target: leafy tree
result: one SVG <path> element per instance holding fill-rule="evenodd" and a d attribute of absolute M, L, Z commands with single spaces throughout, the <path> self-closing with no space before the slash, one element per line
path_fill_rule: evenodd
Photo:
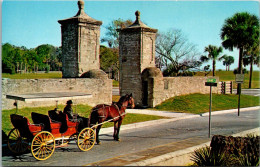
<path fill-rule="evenodd" d="M 24 53 L 23 50 L 20 49 L 20 48 L 16 48 L 10 52 L 10 55 L 14 56 L 13 57 L 13 64 L 14 64 L 16 68 L 16 69 L 17 74 L 20 70 L 20 67 L 22 63 L 22 57 Z"/>
<path fill-rule="evenodd" d="M 216 64 L 216 60 L 217 62 L 219 55 L 220 57 L 220 54 L 222 51 L 223 50 L 222 47 L 212 46 L 214 45 L 208 45 L 208 47 L 205 47 L 205 52 L 208 52 L 208 55 L 206 56 L 201 56 L 201 58 L 200 58 L 202 62 L 206 62 L 210 60 L 212 60 L 212 68 L 213 76 L 215 76 Z"/>
<path fill-rule="evenodd" d="M 130 20 L 123 20 L 119 18 L 120 19 L 114 20 L 107 26 L 106 27 L 107 30 L 105 34 L 105 37 L 101 39 L 101 42 L 107 42 L 109 47 L 112 48 L 118 48 L 119 46 L 119 32 L 118 34 L 117 29 L 121 28 L 125 28 L 131 25 L 132 23 L 132 21 Z"/>
<path fill-rule="evenodd" d="M 210 67 L 210 65 L 207 65 L 203 67 L 204 75 L 206 76 L 211 72 Z"/>
<path fill-rule="evenodd" d="M 42 70 L 43 67 L 46 70 L 55 70 L 57 65 L 57 64 L 59 61 L 59 59 L 57 55 L 57 48 L 54 47 L 54 46 L 47 44 L 43 44 L 45 45 L 41 45 L 35 48 L 35 50 L 38 56 L 39 62 L 41 62 L 41 64 L 39 64 Z"/>
<path fill-rule="evenodd" d="M 15 67 L 13 63 L 13 59 L 10 55 L 10 53 L 14 50 L 14 46 L 10 45 L 12 44 L 7 43 L 3 45 L 2 46 L 2 71 L 5 73 L 9 73 L 14 74 L 15 72 Z"/>
<path fill-rule="evenodd" d="M 47 44 L 38 46 L 36 49 L 28 49 L 24 46 L 20 47 L 15 46 L 8 43 L 2 45 L 2 71 L 5 73 L 10 73 L 12 74 L 16 72 L 20 72 L 22 70 L 25 72 L 36 72 L 39 70 L 59 70 L 61 66 L 61 48 L 56 47 Z"/>
<path fill-rule="evenodd" d="M 221 30 L 221 39 L 223 40 L 222 45 L 225 49 L 230 49 L 228 50 L 233 51 L 233 47 L 239 49 L 239 64 L 238 68 L 239 74 L 242 74 L 242 61 L 245 48 L 248 47 L 252 46 L 259 41 L 259 19 L 254 15 L 250 14 L 246 12 L 240 12 L 242 13 L 237 13 L 235 14 L 231 17 L 226 19 L 223 26 Z M 237 92 L 240 93 L 241 89 L 241 84 L 238 84 Z"/>
<path fill-rule="evenodd" d="M 118 57 L 119 54 L 117 49 L 110 48 L 104 47 L 106 46 L 101 46 L 100 49 L 100 68 L 104 71 L 111 73 L 112 73 L 112 78 L 115 78 L 115 76 L 118 72 L 119 68 L 119 64 Z"/>
<path fill-rule="evenodd" d="M 36 72 L 37 70 L 38 61 L 36 60 L 38 60 L 38 56 L 35 50 L 33 49 L 31 49 L 27 51 L 24 56 L 25 56 L 27 62 L 26 71 L 31 72 Z"/>
<path fill-rule="evenodd" d="M 180 72 L 184 72 L 191 69 L 195 69 L 199 67 L 201 64 L 201 62 L 197 60 L 198 53 L 195 45 L 188 42 L 188 41 L 181 31 L 182 30 L 172 29 L 165 33 L 163 32 L 157 34 L 156 42 L 156 46 L 157 60 L 167 68 L 168 62 L 170 63 L 170 67 L 168 69 L 172 72 L 170 73 L 175 73 L 175 75 L 179 75 Z"/>
<path fill-rule="evenodd" d="M 230 71 L 230 65 L 234 63 L 234 57 L 230 56 L 229 56 L 225 54 L 226 55 L 224 55 L 218 60 L 223 60 L 223 65 L 227 66 L 226 67 L 226 71 Z"/>

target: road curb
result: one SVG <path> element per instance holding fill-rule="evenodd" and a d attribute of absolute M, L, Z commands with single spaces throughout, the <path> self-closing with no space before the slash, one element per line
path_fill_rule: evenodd
<path fill-rule="evenodd" d="M 226 110 L 216 111 L 212 112 L 211 115 L 216 115 L 230 113 L 238 112 L 238 109 L 228 109 L 230 110 Z M 243 112 L 253 110 L 260 110 L 260 106 L 256 106 L 254 107 L 240 108 L 240 111 Z M 205 114 L 201 114 L 201 116 L 207 116 L 210 114 L 208 113 L 203 113 Z"/>
<path fill-rule="evenodd" d="M 142 161 L 136 162 L 125 166 L 127 166 L 169 166 L 181 166 L 186 165 L 192 162 L 190 159 L 190 155 L 197 149 L 203 147 L 208 146 L 210 145 L 210 141 L 196 146 L 190 147 L 186 149 L 181 150 L 169 153 L 156 157 Z M 259 128 L 252 129 L 245 131 L 232 135 L 230 135 L 235 137 L 239 136 L 245 136 L 248 134 L 255 134 L 259 135 L 260 133 L 260 128 L 258 127 Z"/>

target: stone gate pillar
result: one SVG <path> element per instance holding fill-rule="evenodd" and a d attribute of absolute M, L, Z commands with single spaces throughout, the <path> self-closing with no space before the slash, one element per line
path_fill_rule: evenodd
<path fill-rule="evenodd" d="M 100 67 L 99 55 L 100 45 L 99 41 L 100 37 L 100 25 L 102 25 L 102 22 L 94 19 L 87 15 L 84 11 L 84 0 L 79 0 L 78 3 L 79 10 L 77 14 L 73 17 L 66 19 L 57 21 L 61 24 L 62 42 L 62 78 L 69 78 L 80 77 L 84 73 L 90 70 L 99 69 Z"/>
<path fill-rule="evenodd" d="M 142 100 L 143 96 L 142 91 L 142 71 L 149 67 L 155 67 L 155 41 L 156 37 L 157 29 L 153 29 L 144 24 L 140 19 L 140 12 L 136 10 L 135 16 L 136 14 L 136 19 L 134 23 L 128 27 L 122 29 L 118 29 L 119 35 L 119 53 L 120 75 L 120 95 L 122 96 L 128 93 L 132 93 L 135 100 L 136 106 L 142 106 Z"/>

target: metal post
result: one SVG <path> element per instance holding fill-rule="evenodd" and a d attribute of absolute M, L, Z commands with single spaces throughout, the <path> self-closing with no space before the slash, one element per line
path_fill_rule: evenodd
<path fill-rule="evenodd" d="M 56 100 L 56 107 L 58 110 L 58 100 Z"/>
<path fill-rule="evenodd" d="M 212 103 L 212 86 L 210 86 L 210 100 L 209 113 L 209 131 L 208 138 L 210 138 L 211 130 L 211 117 Z"/>
<path fill-rule="evenodd" d="M 239 89 L 238 96 L 239 94 L 238 99 L 238 116 L 240 116 L 240 102 L 241 88 L 241 84 L 240 83 L 238 84 L 239 88 L 238 91 Z"/>
<path fill-rule="evenodd" d="M 16 112 L 15 115 L 17 113 L 18 109 L 18 101 L 16 100 L 15 99 L 15 103 L 14 103 L 16 107 Z"/>

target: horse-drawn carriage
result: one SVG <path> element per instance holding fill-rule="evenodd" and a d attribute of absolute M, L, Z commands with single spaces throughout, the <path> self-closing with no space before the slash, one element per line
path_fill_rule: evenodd
<path fill-rule="evenodd" d="M 78 122 L 74 122 L 69 120 L 67 115 L 62 113 L 59 114 L 60 120 L 52 120 L 50 116 L 32 112 L 31 114 L 34 124 L 31 124 L 27 118 L 20 115 L 14 114 L 10 115 L 12 123 L 14 127 L 8 135 L 8 146 L 11 151 L 15 153 L 24 153 L 29 147 L 32 154 L 37 160 L 45 160 L 49 158 L 53 153 L 56 148 L 66 146 L 71 140 L 75 140 L 79 149 L 83 151 L 88 151 L 94 146 L 95 142 L 95 133 L 93 129 L 89 128 L 85 128 L 78 132 Z M 50 113 L 54 110 L 48 112 Z"/>
<path fill-rule="evenodd" d="M 114 134 L 113 136 L 115 140 L 119 140 L 119 129 L 125 114 L 125 110 L 130 103 L 132 109 L 134 106 L 134 101 L 131 95 L 127 95 L 122 97 L 117 103 L 110 106 L 108 105 L 98 105 L 92 109 L 89 120 L 89 124 L 82 130 L 78 127 L 79 123 L 76 121 L 72 121 L 68 119 L 68 115 L 61 112 L 57 112 L 57 110 L 52 110 L 48 111 L 48 115 L 45 115 L 33 112 L 31 113 L 31 117 L 33 121 L 33 124 L 29 122 L 29 119 L 23 116 L 16 114 L 10 114 L 11 122 L 14 127 L 8 134 L 8 147 L 12 152 L 20 154 L 26 152 L 29 148 L 33 156 L 38 160 L 45 160 L 49 158 L 54 152 L 55 148 L 67 146 L 69 142 L 73 140 L 76 141 L 78 148 L 82 151 L 87 151 L 93 148 L 95 142 L 100 143 L 98 138 L 98 134 L 101 127 L 103 123 L 113 121 L 115 128 Z M 96 135 L 94 130 L 97 126 Z"/>

